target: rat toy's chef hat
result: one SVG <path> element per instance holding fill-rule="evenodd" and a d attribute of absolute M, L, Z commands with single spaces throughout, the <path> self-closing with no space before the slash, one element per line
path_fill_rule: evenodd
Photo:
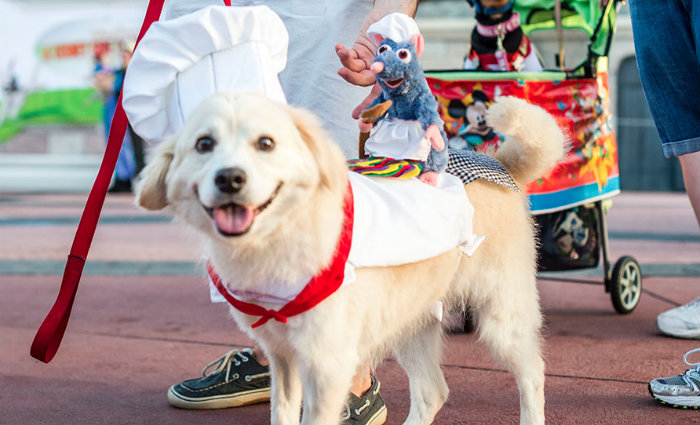
<path fill-rule="evenodd" d="M 414 19 L 405 14 L 396 12 L 387 15 L 369 27 L 367 31 L 368 37 L 378 45 L 382 39 L 387 38 L 395 42 L 403 42 L 410 41 L 412 37 L 420 35 L 419 29 Z"/>
<path fill-rule="evenodd" d="M 266 6 L 239 7 L 211 6 L 172 20 L 153 23 L 138 46 L 126 72 L 122 100 L 124 109 L 134 130 L 149 143 L 159 143 L 166 135 L 178 133 L 187 118 L 200 102 L 213 93 L 226 91 L 257 92 L 280 102 L 287 102 L 277 75 L 286 67 L 288 40 L 288 33 L 280 17 Z"/>

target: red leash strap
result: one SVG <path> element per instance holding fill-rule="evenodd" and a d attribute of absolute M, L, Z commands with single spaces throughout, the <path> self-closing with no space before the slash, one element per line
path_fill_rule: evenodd
<path fill-rule="evenodd" d="M 127 126 L 127 119 L 122 106 L 122 99 L 120 94 L 112 123 L 104 156 L 96 178 L 87 200 L 84 210 L 79 223 L 65 268 L 62 281 L 56 301 L 44 320 L 36 334 L 30 350 L 31 356 L 43 362 L 48 363 L 53 359 L 59 347 L 67 326 L 71 311 L 87 256 L 116 163 L 125 134 Z M 150 0 L 136 44 L 138 44 L 152 23 L 159 19 L 165 0 Z"/>
<path fill-rule="evenodd" d="M 354 205 L 352 188 L 349 182 L 344 198 L 343 210 L 344 214 L 343 228 L 333 257 L 329 265 L 323 270 L 313 277 L 297 296 L 279 310 L 267 309 L 259 305 L 238 300 L 225 288 L 221 279 L 216 273 L 211 264 L 207 262 L 207 270 L 215 286 L 224 298 L 235 308 L 245 314 L 260 317 L 251 327 L 255 328 L 263 325 L 270 319 L 274 319 L 282 323 L 287 323 L 287 318 L 307 311 L 314 307 L 340 288 L 344 279 L 345 265 L 347 261 L 352 243 L 354 216 Z"/>

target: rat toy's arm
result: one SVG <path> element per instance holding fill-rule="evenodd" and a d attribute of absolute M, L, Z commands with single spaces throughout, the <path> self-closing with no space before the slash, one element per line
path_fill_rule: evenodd
<path fill-rule="evenodd" d="M 420 96 L 417 100 L 415 109 L 417 118 L 426 132 L 425 137 L 430 140 L 432 148 L 440 151 L 445 148 L 445 140 L 442 133 L 443 120 L 442 122 L 437 111 L 437 104 L 432 95 L 428 93 Z"/>
<path fill-rule="evenodd" d="M 431 124 L 426 131 L 425 135 L 428 140 L 430 140 L 432 148 L 441 151 L 445 148 L 445 142 L 439 127 L 435 124 Z"/>

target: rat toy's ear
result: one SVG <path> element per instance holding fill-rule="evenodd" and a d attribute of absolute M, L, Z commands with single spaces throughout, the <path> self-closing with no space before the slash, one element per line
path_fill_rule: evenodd
<path fill-rule="evenodd" d="M 414 44 L 415 46 L 417 56 L 421 56 L 424 50 L 424 37 L 420 34 L 415 34 L 417 35 L 414 35 L 410 38 L 410 42 Z"/>
<path fill-rule="evenodd" d="M 380 34 L 376 33 L 372 33 L 372 36 L 374 40 L 375 45 L 378 46 L 384 39 L 384 37 Z"/>

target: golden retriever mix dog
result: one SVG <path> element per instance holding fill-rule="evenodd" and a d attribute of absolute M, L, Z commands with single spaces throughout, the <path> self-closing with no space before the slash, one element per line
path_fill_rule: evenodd
<path fill-rule="evenodd" d="M 441 368 L 442 324 L 430 313 L 437 300 L 452 306 L 470 304 L 478 318 L 478 332 L 494 357 L 514 375 L 520 392 L 521 424 L 544 424 L 544 364 L 541 354 L 540 328 L 542 321 L 536 287 L 536 242 L 525 195 L 480 179 L 464 186 L 475 211 L 473 222 L 475 234 L 487 236 L 471 258 L 456 248 L 433 259 L 401 266 L 356 269 L 356 282 L 342 287 L 313 308 L 282 322 L 273 319 L 255 329 L 250 326 L 259 318 L 231 309 L 235 321 L 263 348 L 270 359 L 272 376 L 271 419 L 272 424 L 298 424 L 303 400 L 301 424 L 338 424 L 353 376 L 361 365 L 379 359 L 391 349 L 410 378 L 411 407 L 406 424 L 429 424 L 447 399 L 448 390 Z M 160 144 L 153 153 L 138 188 L 137 203 L 146 210 L 166 209 L 201 235 L 203 252 L 229 291 L 246 292 L 273 281 L 282 290 L 318 273 L 332 261 L 344 219 L 343 207 L 349 174 L 340 150 L 311 113 L 271 101 L 259 94 L 213 94 L 194 111 L 179 135 Z M 489 125 L 508 138 L 495 155 L 520 186 L 542 174 L 564 154 L 565 140 L 554 119 L 542 109 L 517 98 L 501 98 L 489 109 Z M 279 304 L 261 304 L 266 308 L 279 308 Z"/>

